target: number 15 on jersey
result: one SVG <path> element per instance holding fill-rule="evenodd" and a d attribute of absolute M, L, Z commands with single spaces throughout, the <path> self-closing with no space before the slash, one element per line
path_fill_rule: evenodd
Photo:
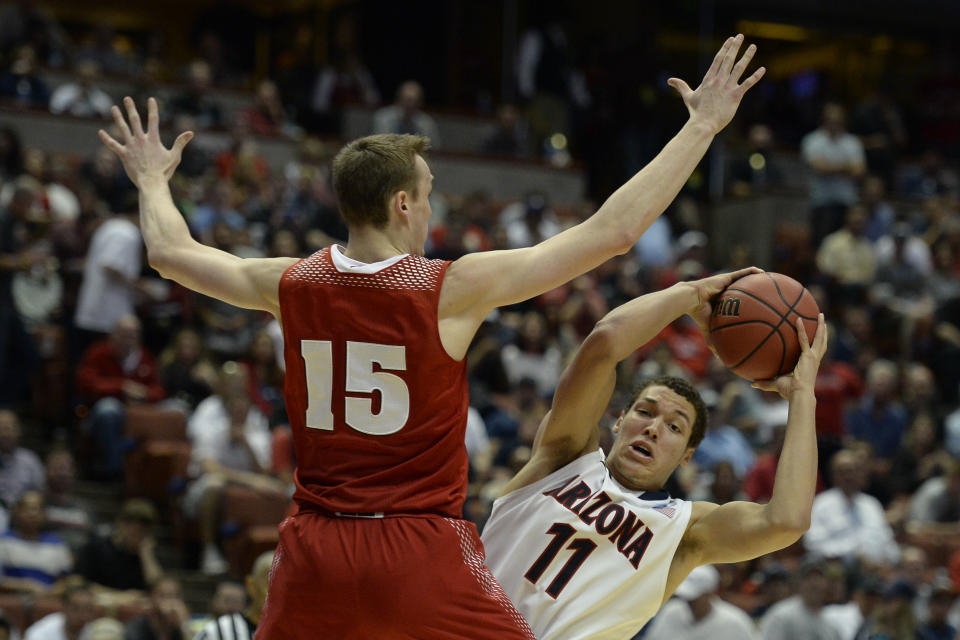
<path fill-rule="evenodd" d="M 387 371 L 406 371 L 405 346 L 346 341 L 345 394 L 368 394 L 362 397 L 345 396 L 344 416 L 347 426 L 361 433 L 383 436 L 395 433 L 403 428 L 409 416 L 410 403 L 409 392 L 404 379 Z M 333 345 L 331 341 L 301 340 L 301 355 L 304 361 L 308 402 L 306 413 L 306 426 L 313 429 L 333 431 L 334 427 L 333 406 Z M 381 400 L 379 413 L 373 413 L 373 399 L 368 395 L 379 391 Z"/>

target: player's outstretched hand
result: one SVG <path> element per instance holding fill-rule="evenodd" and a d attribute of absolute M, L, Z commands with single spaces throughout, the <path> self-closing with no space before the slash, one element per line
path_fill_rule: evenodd
<path fill-rule="evenodd" d="M 159 136 L 159 121 L 157 101 L 152 97 L 148 99 L 148 125 L 145 133 L 136 107 L 131 97 L 125 97 L 123 101 L 129 125 L 116 105 L 112 106 L 112 114 L 122 140 L 122 144 L 101 129 L 98 133 L 101 141 L 120 158 L 127 174 L 133 183 L 139 187 L 143 178 L 151 176 L 161 176 L 168 181 L 180 162 L 183 149 L 193 137 L 193 131 L 182 132 L 176 139 L 170 149 L 163 146 Z"/>
<path fill-rule="evenodd" d="M 817 329 L 812 345 L 810 344 L 802 318 L 797 318 L 797 330 L 801 353 L 797 364 L 792 374 L 778 377 L 774 380 L 760 381 L 755 381 L 752 386 L 768 391 L 776 391 L 787 400 L 793 391 L 806 390 L 813 394 L 816 378 L 821 361 L 827 349 L 828 333 L 823 313 L 819 313 Z"/>
<path fill-rule="evenodd" d="M 752 44 L 748 47 L 738 62 L 736 57 L 743 40 L 743 34 L 728 38 L 716 55 L 710 67 L 696 90 L 691 90 L 686 82 L 678 78 L 670 78 L 667 83 L 679 92 L 690 114 L 691 119 L 706 124 L 714 133 L 718 133 L 733 117 L 743 96 L 765 73 L 764 66 L 758 69 L 741 84 L 739 80 L 756 52 L 756 46 Z"/>

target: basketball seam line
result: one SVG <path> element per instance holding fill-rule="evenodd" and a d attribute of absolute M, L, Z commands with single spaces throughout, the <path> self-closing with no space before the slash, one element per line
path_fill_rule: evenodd
<path fill-rule="evenodd" d="M 754 347 L 754 349 L 735 365 L 728 368 L 735 369 L 741 366 L 748 360 L 764 345 L 771 335 L 775 333 L 779 334 L 779 328 L 802 298 L 806 289 L 802 288 L 800 294 L 795 302 L 788 309 L 785 315 L 776 310 L 772 306 L 748 292 L 743 291 L 741 292 L 758 300 L 767 306 L 781 317 L 777 325 L 773 327 L 768 335 Z M 781 354 L 781 360 L 776 375 L 780 375 L 785 355 L 785 342 L 782 336 L 780 336 L 783 348 Z M 785 304 L 789 304 L 783 297 L 776 282 L 772 277 L 768 275 L 774 282 L 776 288 L 781 299 Z"/>

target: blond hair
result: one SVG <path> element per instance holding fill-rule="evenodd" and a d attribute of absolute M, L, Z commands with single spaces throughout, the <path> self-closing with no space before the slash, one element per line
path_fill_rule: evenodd
<path fill-rule="evenodd" d="M 376 228 L 383 228 L 388 222 L 388 199 L 401 189 L 408 191 L 417 198 L 416 157 L 429 149 L 429 138 L 406 134 L 380 134 L 357 139 L 346 145 L 333 159 L 333 187 L 338 199 L 340 211 L 348 226 L 361 226 L 370 225 Z"/>

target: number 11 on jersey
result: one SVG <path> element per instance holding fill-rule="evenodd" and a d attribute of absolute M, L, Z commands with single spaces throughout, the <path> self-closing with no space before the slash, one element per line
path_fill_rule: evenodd
<path fill-rule="evenodd" d="M 362 397 L 345 397 L 344 415 L 347 425 L 359 432 L 371 435 L 389 435 L 402 429 L 408 420 L 410 405 L 409 391 L 403 379 L 387 371 L 406 371 L 405 346 L 346 341 L 345 394 L 366 394 Z M 301 355 L 304 361 L 308 403 L 306 414 L 306 426 L 313 429 L 333 431 L 334 427 L 333 402 L 333 346 L 331 341 L 301 340 Z M 368 394 L 379 392 L 381 401 L 379 413 L 373 413 L 373 400 Z"/>

